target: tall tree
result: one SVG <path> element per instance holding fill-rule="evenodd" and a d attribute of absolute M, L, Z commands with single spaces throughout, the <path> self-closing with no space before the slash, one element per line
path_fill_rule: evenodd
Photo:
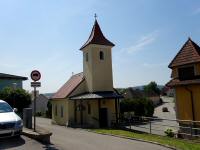
<path fill-rule="evenodd" d="M 154 93 L 160 95 L 160 89 L 158 87 L 157 83 L 155 81 L 151 81 L 148 85 L 144 86 L 144 92 L 147 94 L 153 94 Z"/>

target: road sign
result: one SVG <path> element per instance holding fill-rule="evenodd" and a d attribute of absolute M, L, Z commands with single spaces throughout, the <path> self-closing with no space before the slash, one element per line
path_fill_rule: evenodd
<path fill-rule="evenodd" d="M 33 70 L 31 73 L 31 78 L 34 82 L 31 82 L 31 87 L 35 88 L 34 89 L 34 131 L 36 131 L 36 88 L 41 86 L 41 82 L 36 82 L 36 81 L 40 80 L 41 76 L 40 72 L 36 70 Z"/>
<path fill-rule="evenodd" d="M 41 87 L 41 82 L 31 82 L 31 87 Z"/>
<path fill-rule="evenodd" d="M 31 73 L 31 78 L 33 81 L 37 81 L 40 80 L 41 76 L 40 72 L 36 70 L 33 70 Z"/>

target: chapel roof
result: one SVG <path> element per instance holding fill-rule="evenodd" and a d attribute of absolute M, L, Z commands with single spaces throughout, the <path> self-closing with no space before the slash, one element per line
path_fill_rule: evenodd
<path fill-rule="evenodd" d="M 104 36 L 98 23 L 96 19 L 95 20 L 95 21 L 90 35 L 88 39 L 85 43 L 80 49 L 81 50 L 87 46 L 91 44 L 105 45 L 108 46 L 116 46 Z"/>
<path fill-rule="evenodd" d="M 175 57 L 171 62 L 169 65 L 169 68 L 174 68 L 172 67 L 180 66 L 188 64 L 200 62 L 200 47 L 194 42 L 189 38 L 180 50 Z"/>
<path fill-rule="evenodd" d="M 71 76 L 71 78 L 57 91 L 52 97 L 52 99 L 62 99 L 68 97 L 84 80 L 85 79 L 82 72 Z"/>

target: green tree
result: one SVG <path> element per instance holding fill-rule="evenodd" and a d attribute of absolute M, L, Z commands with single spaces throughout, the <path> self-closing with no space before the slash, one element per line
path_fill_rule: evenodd
<path fill-rule="evenodd" d="M 149 85 L 144 86 L 144 90 L 145 94 L 149 95 L 150 94 L 156 94 L 160 95 L 160 89 L 158 87 L 157 83 L 154 81 L 153 81 L 148 84 Z"/>
<path fill-rule="evenodd" d="M 146 116 L 150 117 L 153 116 L 154 110 L 153 102 L 151 100 L 144 98 L 139 98 L 135 99 L 126 99 L 122 101 L 121 100 L 120 107 L 120 111 L 123 115 L 124 112 L 134 112 L 134 115 L 139 116 Z"/>
<path fill-rule="evenodd" d="M 26 91 L 22 89 L 19 89 L 19 88 L 15 90 L 13 88 L 7 87 L 5 88 L 1 91 L 0 92 L 0 99 L 4 100 L 5 101 L 10 104 L 13 108 L 17 108 L 19 113 L 22 113 L 23 112 L 23 108 L 29 107 L 29 106 L 31 102 L 31 95 Z"/>

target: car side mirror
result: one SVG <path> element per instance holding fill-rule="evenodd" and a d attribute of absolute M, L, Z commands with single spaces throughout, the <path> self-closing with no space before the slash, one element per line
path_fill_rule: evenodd
<path fill-rule="evenodd" d="M 18 110 L 19 109 L 15 108 L 12 110 L 16 113 Z"/>

